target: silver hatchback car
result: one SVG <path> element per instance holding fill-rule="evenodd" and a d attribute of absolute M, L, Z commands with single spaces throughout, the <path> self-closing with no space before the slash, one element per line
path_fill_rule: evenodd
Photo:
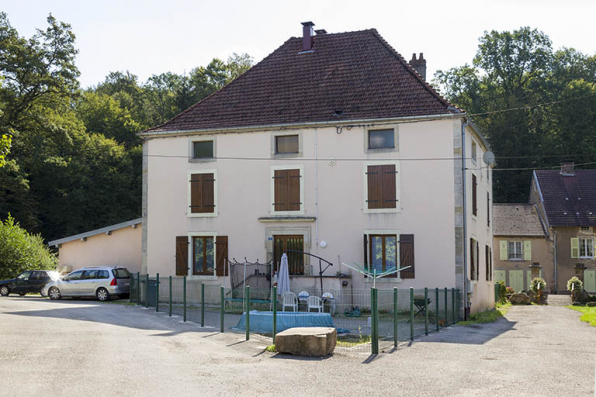
<path fill-rule="evenodd" d="M 41 296 L 48 296 L 53 300 L 60 299 L 63 297 L 91 297 L 95 296 L 98 300 L 103 301 L 110 300 L 112 296 L 125 297 L 130 294 L 130 273 L 126 268 L 115 266 L 104 266 L 100 267 L 93 267 L 83 268 L 72 272 L 60 279 L 52 281 L 46 284 L 41 291 Z"/>

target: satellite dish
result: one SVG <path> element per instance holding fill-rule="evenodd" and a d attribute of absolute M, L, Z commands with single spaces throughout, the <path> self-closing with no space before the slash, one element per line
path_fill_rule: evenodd
<path fill-rule="evenodd" d="M 491 151 L 486 151 L 483 155 L 483 161 L 487 166 L 491 166 L 495 165 L 495 156 L 493 152 Z"/>

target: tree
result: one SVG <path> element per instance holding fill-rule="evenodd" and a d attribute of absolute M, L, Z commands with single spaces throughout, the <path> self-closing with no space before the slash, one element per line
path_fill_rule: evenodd
<path fill-rule="evenodd" d="M 517 168 L 536 168 L 552 166 L 563 160 L 575 160 L 580 163 L 586 160 L 586 154 L 596 159 L 594 99 L 596 95 L 593 84 L 596 80 L 596 57 L 589 57 L 572 49 L 553 50 L 550 40 L 546 34 L 535 29 L 524 27 L 512 32 L 485 32 L 481 38 L 477 53 L 471 64 L 436 73 L 434 82 L 451 102 L 467 111 L 488 139 L 497 158 L 498 169 Z M 515 171 L 496 171 L 494 179 L 494 202 L 527 202 L 531 175 L 531 170 Z"/>
<path fill-rule="evenodd" d="M 17 223 L 14 220 L 10 215 L 5 221 L 0 220 L 0 279 L 7 279 L 15 277 L 20 273 L 27 270 L 44 269 L 55 269 L 57 263 L 57 259 L 54 254 L 50 252 L 40 235 L 34 235 L 30 234 Z"/>

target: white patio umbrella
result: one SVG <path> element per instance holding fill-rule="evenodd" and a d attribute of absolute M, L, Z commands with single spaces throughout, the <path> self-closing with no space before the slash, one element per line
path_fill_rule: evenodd
<path fill-rule="evenodd" d="M 290 291 L 290 282 L 289 273 L 287 253 L 284 253 L 281 258 L 280 268 L 278 273 L 277 284 L 277 295 L 283 295 L 283 293 Z"/>

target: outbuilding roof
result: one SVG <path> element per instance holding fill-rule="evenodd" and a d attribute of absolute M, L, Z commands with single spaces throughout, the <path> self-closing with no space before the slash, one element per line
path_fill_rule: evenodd
<path fill-rule="evenodd" d="M 48 246 L 55 246 L 72 241 L 78 240 L 97 235 L 104 233 L 108 233 L 113 231 L 127 227 L 133 227 L 139 224 L 142 224 L 142 218 L 138 218 L 136 219 L 116 224 L 87 232 L 55 240 L 48 242 Z"/>
<path fill-rule="evenodd" d="M 216 129 L 306 123 L 327 122 L 441 115 L 460 112 L 441 96 L 414 70 L 410 64 L 383 39 L 375 29 L 333 34 L 315 35 L 311 51 L 302 51 L 303 38 L 292 37 L 271 54 L 228 85 L 163 124 L 150 129 L 146 133 Z"/>
<path fill-rule="evenodd" d="M 545 228 L 541 220 L 537 208 L 532 204 L 495 204 L 493 206 L 493 236 L 531 236 L 542 237 L 546 236 Z"/>
<path fill-rule="evenodd" d="M 535 181 L 538 185 L 549 226 L 574 226 L 583 227 L 596 226 L 596 170 L 573 170 L 569 175 L 556 170 L 535 170 Z"/>

